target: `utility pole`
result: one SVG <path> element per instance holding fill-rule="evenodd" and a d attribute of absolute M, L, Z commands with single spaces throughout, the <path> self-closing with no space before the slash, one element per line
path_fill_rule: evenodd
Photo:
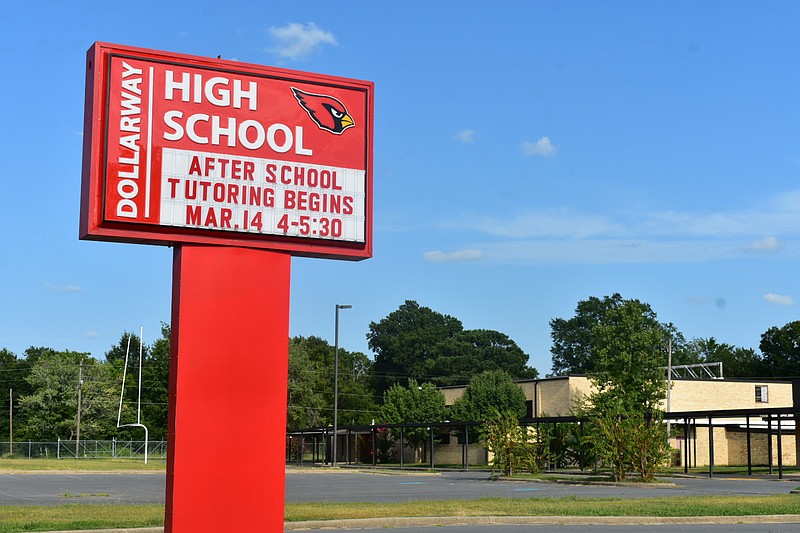
<path fill-rule="evenodd" d="M 9 454 L 13 456 L 13 389 L 9 389 Z"/>
<path fill-rule="evenodd" d="M 79 370 L 78 395 L 77 402 L 77 419 L 76 442 L 76 458 L 80 457 L 79 456 L 80 437 L 81 419 L 81 411 L 82 381 L 82 374 L 83 360 L 80 361 Z"/>

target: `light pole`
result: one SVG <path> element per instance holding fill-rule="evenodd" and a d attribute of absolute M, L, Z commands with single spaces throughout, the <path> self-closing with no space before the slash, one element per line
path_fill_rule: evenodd
<path fill-rule="evenodd" d="M 80 434 L 81 426 L 82 388 L 83 380 L 82 376 L 83 360 L 81 360 L 79 366 L 78 394 L 77 395 L 77 419 L 76 442 L 76 459 L 79 458 Z"/>
<path fill-rule="evenodd" d="M 339 357 L 339 313 L 340 309 L 348 309 L 352 308 L 352 305 L 346 304 L 344 305 L 336 304 L 335 321 L 335 362 L 334 385 L 334 422 L 333 435 L 332 458 L 332 466 L 336 467 L 337 461 L 337 447 L 338 425 L 338 379 Z"/>

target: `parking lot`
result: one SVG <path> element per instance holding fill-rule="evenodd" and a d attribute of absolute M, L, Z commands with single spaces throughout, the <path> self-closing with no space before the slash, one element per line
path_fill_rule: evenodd
<path fill-rule="evenodd" d="M 494 481 L 483 471 L 455 471 L 432 474 L 392 471 L 371 472 L 342 469 L 297 469 L 289 466 L 286 477 L 286 502 L 400 502 L 416 500 L 451 499 L 556 497 L 634 498 L 697 495 L 722 495 L 737 494 L 754 495 L 785 494 L 800 486 L 800 478 L 791 475 L 780 481 L 776 476 L 732 477 L 718 476 L 712 479 L 704 477 L 670 478 L 663 483 L 643 485 L 637 484 L 580 484 L 574 483 Z M 133 474 L 107 474 L 37 473 L 33 474 L 0 474 L 0 505 L 25 504 L 51 505 L 98 502 L 125 503 L 163 503 L 165 496 L 165 475 L 161 473 Z"/>

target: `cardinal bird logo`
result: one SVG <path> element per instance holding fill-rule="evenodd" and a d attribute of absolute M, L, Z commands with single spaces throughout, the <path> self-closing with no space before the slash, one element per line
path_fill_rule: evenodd
<path fill-rule="evenodd" d="M 355 125 L 353 118 L 348 113 L 346 108 L 342 102 L 332 96 L 308 93 L 292 87 L 294 95 L 300 105 L 308 114 L 313 121 L 322 129 L 335 134 L 340 135 L 345 130 Z"/>

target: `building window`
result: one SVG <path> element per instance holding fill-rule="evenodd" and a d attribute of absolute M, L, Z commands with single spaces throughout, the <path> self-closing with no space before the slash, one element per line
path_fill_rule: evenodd
<path fill-rule="evenodd" d="M 531 400 L 526 400 L 526 418 L 533 418 L 534 415 L 533 410 L 533 401 Z"/>
<path fill-rule="evenodd" d="M 755 385 L 755 399 L 756 403 L 768 403 L 768 386 L 764 385 Z"/>

